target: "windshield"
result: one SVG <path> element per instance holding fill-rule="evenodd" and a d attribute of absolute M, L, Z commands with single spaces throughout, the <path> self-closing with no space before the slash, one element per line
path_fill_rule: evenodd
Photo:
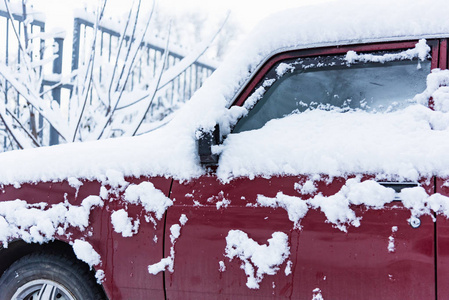
<path fill-rule="evenodd" d="M 260 128 L 271 119 L 281 118 L 292 113 L 302 112 L 308 109 L 337 109 L 344 112 L 353 109 L 359 109 L 371 112 L 387 112 L 404 108 L 412 103 L 412 99 L 415 95 L 424 91 L 426 87 L 426 78 L 430 71 L 431 65 L 430 60 L 418 61 L 418 59 L 380 63 L 364 63 L 348 64 L 343 56 L 333 56 L 302 59 L 278 64 L 268 73 L 263 86 L 269 86 L 247 116 L 241 119 L 234 128 L 234 133 Z"/>

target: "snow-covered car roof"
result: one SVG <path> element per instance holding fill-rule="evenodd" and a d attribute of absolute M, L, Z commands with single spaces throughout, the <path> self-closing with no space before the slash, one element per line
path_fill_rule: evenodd
<path fill-rule="evenodd" d="M 233 51 L 205 84 L 200 91 L 195 94 L 191 102 L 203 102 L 200 106 L 210 106 L 215 112 L 214 104 L 223 98 L 228 106 L 237 95 L 240 88 L 244 87 L 255 72 L 267 59 L 278 53 L 294 49 L 300 49 L 368 43 L 425 39 L 449 37 L 449 21 L 447 17 L 449 10 L 445 1 L 439 0 L 429 2 L 417 0 L 379 1 L 365 1 L 341 0 L 300 7 L 273 14 L 260 22 L 239 47 Z M 214 122 L 205 120 L 204 126 L 212 126 Z M 210 116 L 216 121 L 215 116 Z"/>
<path fill-rule="evenodd" d="M 446 0 L 435 0 L 431 2 L 414 0 L 378 1 L 343 0 L 289 10 L 269 16 L 251 32 L 241 46 L 228 56 L 226 60 L 166 126 L 155 131 L 141 136 L 82 143 L 68 144 L 45 148 L 8 152 L 0 154 L 0 183 L 7 184 L 25 182 L 65 180 L 73 177 L 90 179 L 111 180 L 117 172 L 125 176 L 171 176 L 181 179 L 187 179 L 201 175 L 204 171 L 200 165 L 196 151 L 197 128 L 212 129 L 218 122 L 225 132 L 229 131 L 229 127 L 242 113 L 242 108 L 227 109 L 239 90 L 251 77 L 260 65 L 275 53 L 295 49 L 377 42 L 383 41 L 412 40 L 449 37 L 449 7 Z M 241 176 L 251 176 L 261 174 L 266 169 L 263 165 L 259 171 L 246 170 L 240 166 L 234 166 L 234 161 L 219 167 L 227 172 L 221 176 L 226 179 L 233 172 Z M 384 172 L 382 157 L 378 161 L 370 160 L 370 172 Z M 434 165 L 423 164 L 417 171 L 430 174 Z M 418 157 L 411 155 L 411 160 L 401 162 L 413 169 Z M 292 168 L 290 174 L 299 174 L 304 171 L 300 166 Z M 289 166 L 285 169 L 267 170 L 267 174 L 279 172 L 285 173 Z M 335 165 L 336 170 L 333 175 L 344 175 L 344 170 Z M 418 119 L 432 118 L 427 111 L 422 113 Z M 307 172 L 325 173 L 325 170 L 313 168 Z M 419 128 L 422 135 L 431 132 L 424 128 Z M 390 168 L 393 173 L 399 170 L 399 166 Z M 350 171 L 355 172 L 360 169 L 351 166 Z M 403 117 L 413 122 L 413 117 Z M 394 163 L 394 157 L 390 157 L 389 161 Z M 342 166 L 351 164 L 343 161 Z M 238 172 L 234 172 L 232 168 L 238 168 Z M 439 162 L 439 168 L 445 167 Z M 412 115 L 418 114 L 413 110 Z"/>

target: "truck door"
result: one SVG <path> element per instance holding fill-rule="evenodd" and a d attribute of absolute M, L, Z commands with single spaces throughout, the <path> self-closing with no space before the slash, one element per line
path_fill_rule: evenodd
<path fill-rule="evenodd" d="M 300 51 L 281 54 L 266 63 L 237 99 L 234 105 L 242 105 L 251 111 L 239 121 L 225 141 L 218 164 L 209 174 L 186 182 L 174 181 L 172 188 L 173 205 L 167 212 L 164 255 L 173 260 L 173 269 L 165 271 L 165 286 L 168 299 L 205 298 L 232 299 L 289 298 L 300 299 L 433 299 L 435 295 L 434 223 L 431 215 L 414 218 L 395 191 L 376 181 L 376 169 L 369 164 L 371 157 L 380 165 L 391 158 L 388 154 L 390 133 L 384 128 L 383 135 L 376 130 L 375 112 L 385 113 L 406 108 L 408 100 L 425 89 L 427 75 L 437 59 L 419 60 L 415 57 L 405 60 L 400 59 L 402 52 L 418 44 L 414 42 L 376 45 L 334 49 Z M 390 61 L 350 61 L 347 54 L 370 53 L 378 57 L 399 57 Z M 434 188 L 432 179 L 423 178 L 412 184 L 431 194 Z M 366 117 L 371 123 L 357 124 L 351 111 L 369 111 Z M 386 143 L 386 153 L 370 152 L 378 143 Z M 376 132 L 356 131 L 362 125 Z M 322 117 L 325 110 L 334 122 Z"/>

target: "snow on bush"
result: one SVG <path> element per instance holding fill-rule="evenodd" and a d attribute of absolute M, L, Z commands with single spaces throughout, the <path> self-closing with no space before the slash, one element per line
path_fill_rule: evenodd
<path fill-rule="evenodd" d="M 180 224 L 175 224 L 170 227 L 170 240 L 172 245 L 170 249 L 170 255 L 167 257 L 162 259 L 157 263 L 148 266 L 148 273 L 155 275 L 162 271 L 167 270 L 174 273 L 174 268 L 175 250 L 174 248 L 177 240 L 180 236 L 181 232 L 181 227 L 185 225 L 188 220 L 185 214 L 182 214 L 179 220 Z"/>
<path fill-rule="evenodd" d="M 137 185 L 131 185 L 126 188 L 124 195 L 124 200 L 130 203 L 135 204 L 141 204 L 147 212 L 153 212 L 158 220 L 160 220 L 168 207 L 169 207 L 174 203 L 169 198 L 165 196 L 161 190 L 155 188 L 151 182 L 143 182 Z"/>
<path fill-rule="evenodd" d="M 243 263 L 241 267 L 244 271 L 247 277 L 247 287 L 251 289 L 258 289 L 260 281 L 261 282 L 265 275 L 275 275 L 279 269 L 280 265 L 290 256 L 290 248 L 288 244 L 288 236 L 282 232 L 274 232 L 271 238 L 267 240 L 268 245 L 264 244 L 260 245 L 248 236 L 245 232 L 238 230 L 230 230 L 226 238 L 225 256 L 231 260 L 235 258 L 240 259 Z"/>
<path fill-rule="evenodd" d="M 85 241 L 78 239 L 74 241 L 72 246 L 75 254 L 78 259 L 86 263 L 92 268 L 92 267 L 101 263 L 101 258 L 99 254 L 94 250 L 91 244 Z"/>
<path fill-rule="evenodd" d="M 138 232 L 139 224 L 140 224 L 139 220 L 135 220 L 133 225 L 132 218 L 128 217 L 128 214 L 126 210 L 122 209 L 115 211 L 111 214 L 111 222 L 113 226 L 115 232 L 120 233 L 121 233 L 123 237 L 130 237 L 137 233 Z"/>
<path fill-rule="evenodd" d="M 83 231 L 89 224 L 89 220 L 90 210 L 94 207 L 99 206 L 103 206 L 103 202 L 98 196 L 89 196 L 83 200 L 80 206 L 72 205 L 66 202 L 56 204 L 49 206 L 44 202 L 37 204 L 29 204 L 25 201 L 21 200 L 5 201 L 0 202 L 0 241 L 6 247 L 9 240 L 16 238 L 21 239 L 29 243 L 43 243 L 54 239 L 56 234 L 63 235 L 68 227 L 76 227 Z"/>

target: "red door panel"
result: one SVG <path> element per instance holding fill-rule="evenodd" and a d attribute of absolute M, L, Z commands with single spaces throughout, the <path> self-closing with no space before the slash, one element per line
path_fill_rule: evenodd
<path fill-rule="evenodd" d="M 146 220 L 146 216 L 154 215 L 145 211 L 142 205 L 132 205 L 122 200 L 124 189 L 120 192 L 113 188 L 104 202 L 104 207 L 94 207 L 89 216 L 89 225 L 84 232 L 70 226 L 64 234 L 55 238 L 68 243 L 81 238 L 90 243 L 95 251 L 100 255 L 102 263 L 99 268 L 105 272 L 105 280 L 102 284 L 109 299 L 147 299 L 149 294 L 156 299 L 164 299 L 163 278 L 162 273 L 155 275 L 148 274 L 148 266 L 160 260 L 163 256 L 163 241 L 164 217 L 159 220 L 155 219 L 155 224 Z M 84 181 L 77 191 L 66 182 L 58 182 L 31 184 L 23 184 L 21 188 L 10 186 L 4 186 L 5 193 L 0 193 L 0 201 L 6 201 L 18 199 L 24 200 L 31 204 L 45 202 L 49 205 L 61 203 L 66 200 L 72 205 L 79 206 L 85 198 L 92 195 L 99 196 L 102 183 L 95 181 Z M 123 237 L 121 233 L 115 232 L 111 222 L 111 214 L 115 211 L 123 208 L 126 210 L 132 219 L 140 221 L 138 233 L 131 237 Z M 172 179 L 162 178 L 125 178 L 132 184 L 138 184 L 142 182 L 149 181 L 153 183 L 155 188 L 160 190 L 168 197 Z"/>
<path fill-rule="evenodd" d="M 164 299 L 163 282 L 163 277 L 162 273 L 155 275 L 149 274 L 148 269 L 148 265 L 158 262 L 163 256 L 163 240 L 164 218 L 157 220 L 152 213 L 147 213 L 142 205 L 132 205 L 119 200 L 109 202 L 108 211 L 110 234 L 112 248 L 108 255 L 112 257 L 111 273 L 114 277 L 114 283 L 118 288 L 114 294 L 112 299 L 147 299 L 149 295 L 155 299 Z M 130 217 L 134 220 L 138 219 L 140 222 L 138 233 L 130 237 L 123 237 L 122 234 L 114 231 L 111 224 L 111 216 L 112 212 L 123 208 L 127 209 L 129 218 Z M 140 179 L 129 180 L 133 184 L 138 184 L 145 181 L 149 181 L 153 183 L 155 188 L 161 190 L 167 197 L 172 179 L 160 178 L 154 178 L 146 179 L 142 178 Z M 155 222 L 149 221 L 148 216 L 152 216 Z"/>
<path fill-rule="evenodd" d="M 168 229 L 174 224 L 178 224 L 181 214 L 185 214 L 188 219 L 175 246 L 174 273 L 166 272 L 166 286 L 168 299 L 206 298 L 233 299 L 287 298 L 310 299 L 320 291 L 324 299 L 435 299 L 434 248 L 434 223 L 430 216 L 421 216 L 421 226 L 415 230 L 409 225 L 410 211 L 402 207 L 401 202 L 395 202 L 380 210 L 368 210 L 364 207 L 352 207 L 358 217 L 362 217 L 360 227 L 348 226 L 345 233 L 326 221 L 326 216 L 321 211 L 310 209 L 301 222 L 302 229 L 294 229 L 293 222 L 289 220 L 287 211 L 281 208 L 254 207 L 258 194 L 273 198 L 280 191 L 287 195 L 306 198 L 311 196 L 300 195 L 293 186 L 304 177 L 277 177 L 270 179 L 236 179 L 227 184 L 220 183 L 214 176 L 205 176 L 187 183 L 174 182 L 172 192 L 175 203 L 167 213 L 165 252 L 166 257 L 171 246 Z M 284 232 L 288 237 L 290 256 L 280 265 L 276 275 L 265 275 L 258 290 L 246 287 L 247 278 L 241 267 L 243 262 L 237 258 L 231 260 L 225 256 L 226 238 L 230 230 L 241 230 L 259 244 L 266 244 L 274 232 Z M 332 183 L 318 182 L 318 191 L 327 196 L 335 194 L 346 182 L 342 179 L 335 179 Z M 229 206 L 217 208 L 217 201 L 230 200 Z M 288 261 L 292 261 L 292 273 L 286 276 L 285 271 Z M 394 240 L 394 252 L 388 251 L 391 236 Z M 221 260 L 227 269 L 219 271 Z M 398 228 L 393 232 L 392 227 Z"/>
<path fill-rule="evenodd" d="M 445 216 L 437 215 L 436 220 L 437 261 L 436 269 L 437 273 L 438 300 L 444 300 L 449 299 L 449 219 Z M 436 178 L 436 193 L 439 193 L 449 198 L 449 188 L 448 179 Z"/>
<path fill-rule="evenodd" d="M 311 298 L 313 288 L 319 288 L 324 299 L 433 299 L 435 294 L 433 283 L 434 279 L 433 244 L 433 220 L 428 216 L 421 218 L 421 226 L 417 229 L 413 229 L 406 220 L 410 217 L 410 212 L 399 204 L 394 204 L 383 210 L 371 210 L 367 211 L 362 208 L 353 208 L 358 216 L 362 216 L 360 227 L 348 227 L 348 233 L 343 233 L 326 222 L 326 218 L 321 212 L 314 210 L 310 211 L 303 221 L 303 230 L 298 233 L 299 237 L 298 258 L 295 274 L 294 298 Z M 394 252 L 388 251 L 389 239 L 391 235 L 394 239 Z M 393 226 L 397 226 L 397 232 L 392 232 Z"/>
<path fill-rule="evenodd" d="M 289 221 L 286 211 L 273 212 L 271 208 L 247 207 L 248 203 L 256 203 L 241 197 L 250 194 L 255 195 L 257 191 L 257 185 L 245 185 L 246 180 L 237 180 L 227 185 L 222 185 L 213 177 L 203 177 L 199 180 L 183 184 L 175 182 L 172 189 L 172 198 L 176 200 L 174 206 L 169 209 L 167 217 L 167 229 L 173 224 L 177 224 L 181 214 L 186 214 L 188 219 L 175 246 L 174 272 L 166 275 L 166 286 L 168 299 L 184 299 L 188 298 L 203 299 L 210 297 L 224 299 L 255 299 L 265 296 L 276 298 L 287 294 L 293 278 L 283 275 L 287 263 L 282 264 L 278 275 L 266 275 L 260 284 L 260 290 L 251 290 L 246 285 L 247 279 L 244 271 L 240 268 L 242 261 L 235 257 L 231 262 L 225 257 L 226 237 L 230 230 L 240 230 L 248 234 L 250 238 L 261 244 L 266 244 L 274 232 L 279 231 L 291 236 L 293 223 Z M 232 201 L 226 208 L 217 209 L 217 202 L 223 201 L 223 197 Z M 227 269 L 223 272 L 219 272 L 220 260 L 224 263 Z M 166 235 L 166 254 L 171 244 Z"/>

